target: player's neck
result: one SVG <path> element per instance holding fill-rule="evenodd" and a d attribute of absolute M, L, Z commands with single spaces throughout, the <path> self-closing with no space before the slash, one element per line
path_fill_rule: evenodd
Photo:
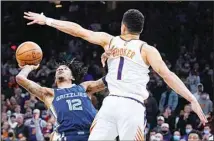
<path fill-rule="evenodd" d="M 67 81 L 63 82 L 57 83 L 57 88 L 68 88 L 72 87 L 72 82 L 68 82 Z"/>
<path fill-rule="evenodd" d="M 120 36 L 120 37 L 125 40 L 139 39 L 140 37 L 140 35 L 136 35 L 127 33 Z"/>

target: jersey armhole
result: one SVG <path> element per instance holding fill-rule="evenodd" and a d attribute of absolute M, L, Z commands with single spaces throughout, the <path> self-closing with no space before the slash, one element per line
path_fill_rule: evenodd
<path fill-rule="evenodd" d="M 115 37 L 112 37 L 109 43 L 109 45 L 107 49 L 110 49 L 111 47 L 112 42 L 114 38 Z"/>

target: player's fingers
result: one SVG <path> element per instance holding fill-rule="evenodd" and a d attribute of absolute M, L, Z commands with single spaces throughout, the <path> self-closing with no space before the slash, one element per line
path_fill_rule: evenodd
<path fill-rule="evenodd" d="M 21 66 L 19 63 L 18 65 L 22 70 L 24 66 Z"/>
<path fill-rule="evenodd" d="M 35 20 L 34 17 L 32 17 L 24 16 L 25 19 L 31 20 Z"/>
<path fill-rule="evenodd" d="M 31 17 L 32 15 L 32 14 L 25 12 L 24 11 L 24 15 Z"/>
<path fill-rule="evenodd" d="M 27 25 L 31 25 L 37 23 L 37 20 L 34 20 L 34 21 L 27 23 Z"/>

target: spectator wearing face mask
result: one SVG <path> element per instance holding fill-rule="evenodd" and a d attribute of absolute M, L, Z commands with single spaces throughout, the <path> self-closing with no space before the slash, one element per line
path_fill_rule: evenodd
<path fill-rule="evenodd" d="M 202 83 L 199 83 L 197 87 L 197 92 L 196 92 L 193 94 L 197 100 L 201 97 L 200 96 L 203 92 L 204 88 Z"/>
<path fill-rule="evenodd" d="M 213 141 L 214 140 L 214 136 L 210 133 L 211 131 L 210 126 L 209 125 L 205 125 L 203 132 L 203 140 L 206 141 Z"/>
<path fill-rule="evenodd" d="M 150 141 L 164 141 L 163 136 L 161 133 L 156 133 L 155 135 L 151 136 Z"/>
<path fill-rule="evenodd" d="M 191 124 L 187 124 L 185 129 L 185 133 L 183 137 L 181 138 L 184 139 L 187 141 L 188 139 L 188 135 L 193 129 Z"/>
<path fill-rule="evenodd" d="M 170 141 L 171 137 L 172 136 L 170 131 L 169 130 L 169 124 L 165 123 L 164 122 L 161 126 L 161 132 L 163 136 L 164 141 Z"/>
<path fill-rule="evenodd" d="M 212 112 L 213 108 L 213 103 L 210 99 L 206 98 L 208 97 L 208 94 L 204 92 L 204 94 L 203 92 L 198 100 L 199 104 L 200 104 L 203 111 L 205 115 L 207 115 Z"/>
<path fill-rule="evenodd" d="M 170 141 L 180 141 L 181 137 L 181 135 L 179 131 L 174 131 L 173 135 Z"/>

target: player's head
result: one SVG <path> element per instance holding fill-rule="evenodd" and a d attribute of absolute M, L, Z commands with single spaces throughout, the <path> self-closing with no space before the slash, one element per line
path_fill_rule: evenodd
<path fill-rule="evenodd" d="M 138 35 L 143 31 L 144 23 L 144 16 L 139 10 L 133 9 L 129 9 L 131 10 L 126 11 L 123 16 L 121 28 L 121 35 L 127 34 L 131 34 Z"/>
<path fill-rule="evenodd" d="M 70 68 L 68 66 L 64 65 L 60 65 L 56 70 L 55 76 L 56 80 L 57 83 L 64 82 L 66 81 L 71 82 L 73 78 L 72 72 Z"/>
<path fill-rule="evenodd" d="M 88 69 L 86 68 L 88 67 L 84 67 L 83 63 L 78 61 L 74 61 L 74 59 L 70 62 L 65 62 L 57 67 L 55 75 L 55 80 L 56 84 L 58 84 L 64 82 L 72 83 L 72 80 L 76 81 L 74 82 L 76 83 L 80 83 L 80 82 L 82 78 L 86 73 Z"/>

